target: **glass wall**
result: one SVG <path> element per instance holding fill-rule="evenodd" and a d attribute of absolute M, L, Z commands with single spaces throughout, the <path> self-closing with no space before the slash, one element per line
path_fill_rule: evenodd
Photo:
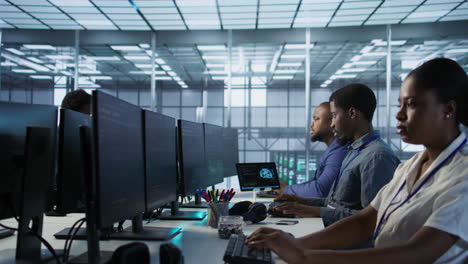
<path fill-rule="evenodd" d="M 284 180 L 292 183 L 305 181 L 305 146 L 309 136 L 307 132 L 306 110 L 311 111 L 322 102 L 327 101 L 333 91 L 351 82 L 361 82 L 372 88 L 379 100 L 372 124 L 385 136 L 389 135 L 392 148 L 403 161 L 422 148 L 402 143 L 395 130 L 398 92 L 403 79 L 411 69 L 432 58 L 443 56 L 457 60 L 466 70 L 468 58 L 468 38 L 449 37 L 425 39 L 393 39 L 391 43 L 391 67 L 386 67 L 387 43 L 385 38 L 362 41 L 315 41 L 310 51 L 311 67 L 311 109 L 306 109 L 305 76 L 305 43 L 292 42 L 276 43 L 243 41 L 232 46 L 229 68 L 229 47 L 227 38 L 216 45 L 157 43 L 155 50 L 154 76 L 155 82 L 155 110 L 174 118 L 226 126 L 230 125 L 239 131 L 239 162 L 254 162 L 275 161 Z M 101 44 L 80 45 L 77 53 L 73 45 L 56 45 L 47 41 L 40 43 L 1 43 L 1 75 L 0 100 L 14 102 L 59 105 L 65 94 L 75 88 L 75 71 L 78 63 L 78 87 L 89 91 L 99 89 L 147 109 L 151 108 L 151 95 L 152 50 L 149 42 L 108 45 L 103 38 Z M 311 144 L 309 166 L 312 176 L 317 162 L 326 146 L 317 142 Z M 387 68 L 391 69 L 390 115 L 387 111 Z M 232 75 L 230 97 L 228 73 L 231 69 Z M 386 129 L 389 115 L 391 129 Z"/>

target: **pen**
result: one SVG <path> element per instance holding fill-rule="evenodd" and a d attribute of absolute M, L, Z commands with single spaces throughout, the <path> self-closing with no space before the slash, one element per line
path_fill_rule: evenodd
<path fill-rule="evenodd" d="M 229 201 L 233 198 L 236 193 L 237 192 L 233 192 L 231 196 L 230 196 L 228 201 Z"/>

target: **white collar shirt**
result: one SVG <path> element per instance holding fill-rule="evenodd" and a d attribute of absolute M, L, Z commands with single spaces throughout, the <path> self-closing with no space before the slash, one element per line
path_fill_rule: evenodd
<path fill-rule="evenodd" d="M 456 152 L 423 186 L 412 198 L 396 210 L 383 224 L 380 232 L 375 241 L 375 248 L 389 247 L 401 245 L 409 241 L 416 232 L 425 226 L 434 228 L 458 237 L 457 242 L 434 263 L 468 263 L 468 142 L 463 147 Z M 467 136 L 462 132 L 447 148 L 443 150 L 420 178 L 414 182 L 421 164 L 427 155 L 425 151 L 416 154 L 412 158 L 398 166 L 391 182 L 381 189 L 370 205 L 378 211 L 377 224 L 388 206 L 387 215 L 405 200 L 411 192 L 415 190 L 435 168 L 462 144 Z M 402 189 L 391 204 L 389 204 L 405 180 L 407 184 Z"/>

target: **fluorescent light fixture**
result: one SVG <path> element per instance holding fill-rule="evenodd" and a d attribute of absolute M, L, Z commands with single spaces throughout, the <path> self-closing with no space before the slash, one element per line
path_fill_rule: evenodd
<path fill-rule="evenodd" d="M 417 67 L 420 63 L 420 61 L 418 60 L 402 60 L 401 63 L 401 68 L 404 69 L 413 69 Z"/>
<path fill-rule="evenodd" d="M 446 53 L 468 53 L 468 49 L 450 49 L 452 50 L 447 50 Z"/>
<path fill-rule="evenodd" d="M 125 59 L 134 61 L 145 60 L 149 60 L 151 59 L 147 56 L 124 56 Z"/>
<path fill-rule="evenodd" d="M 45 45 L 29 44 L 24 44 L 23 47 L 27 49 L 44 50 L 55 50 L 56 48 L 50 45 Z"/>
<path fill-rule="evenodd" d="M 227 79 L 227 76 L 212 76 L 212 79 L 215 80 L 223 80 Z"/>
<path fill-rule="evenodd" d="M 113 78 L 110 76 L 90 76 L 90 77 L 93 81 L 100 80 L 110 80 Z"/>
<path fill-rule="evenodd" d="M 287 59 L 298 58 L 303 59 L 305 58 L 305 54 L 290 54 L 288 55 L 284 54 L 280 57 L 283 59 Z"/>
<path fill-rule="evenodd" d="M 119 57 L 115 56 L 90 56 L 86 57 L 92 60 L 103 61 L 119 61 L 120 59 Z"/>
<path fill-rule="evenodd" d="M 65 71 L 60 71 L 60 73 L 61 73 L 68 76 L 72 76 L 73 74 L 69 72 Z"/>
<path fill-rule="evenodd" d="M 371 41 L 375 46 L 387 46 L 387 41 L 384 41 L 380 39 L 375 39 Z M 408 41 L 404 40 L 394 40 L 396 41 L 391 41 L 391 45 L 394 46 L 399 46 L 403 45 Z"/>
<path fill-rule="evenodd" d="M 210 71 L 207 73 L 214 75 L 225 75 L 228 73 L 225 71 Z"/>
<path fill-rule="evenodd" d="M 376 63 L 378 61 L 356 61 L 352 63 L 355 65 L 372 65 Z"/>
<path fill-rule="evenodd" d="M 252 71 L 255 72 L 265 72 L 267 71 L 267 67 L 266 64 L 252 64 L 251 67 Z"/>
<path fill-rule="evenodd" d="M 134 64 L 136 67 L 141 68 L 152 68 L 152 64 Z M 159 66 L 156 64 L 155 67 L 156 68 Z"/>
<path fill-rule="evenodd" d="M 10 66 L 14 66 L 18 65 L 10 61 L 4 61 L 6 62 L 2 62 L 1 65 L 2 66 L 8 67 Z"/>
<path fill-rule="evenodd" d="M 340 75 L 338 74 L 342 74 L 345 72 L 343 71 L 345 70 L 341 69 L 335 72 L 337 73 L 334 74 Z"/>
<path fill-rule="evenodd" d="M 362 56 L 360 55 L 355 55 L 352 59 L 351 57 L 351 61 L 354 62 L 360 60 Z"/>
<path fill-rule="evenodd" d="M 24 55 L 26 54 L 16 49 L 12 48 L 7 48 L 5 49 L 17 55 Z"/>
<path fill-rule="evenodd" d="M 172 70 L 170 66 L 166 65 L 161 65 L 161 68 L 165 70 L 166 71 L 171 71 Z"/>
<path fill-rule="evenodd" d="M 182 81 L 180 77 L 176 76 L 174 76 L 173 79 L 177 81 Z"/>
<path fill-rule="evenodd" d="M 155 59 L 155 62 L 159 64 L 160 65 L 166 64 L 164 60 L 159 58 Z"/>
<path fill-rule="evenodd" d="M 329 84 L 333 82 L 334 81 L 329 79 L 324 82 L 325 84 Z"/>
<path fill-rule="evenodd" d="M 172 78 L 168 76 L 157 76 L 156 75 L 155 80 L 172 80 Z"/>
<path fill-rule="evenodd" d="M 278 63 L 278 65 L 276 66 L 281 67 L 297 67 L 302 65 L 302 63 Z"/>
<path fill-rule="evenodd" d="M 329 78 L 333 80 L 336 79 L 352 79 L 356 77 L 358 75 L 354 74 L 344 74 L 340 75 L 334 75 Z"/>
<path fill-rule="evenodd" d="M 360 55 L 362 56 L 386 56 L 387 54 L 387 52 L 367 52 L 369 53 L 364 53 Z"/>
<path fill-rule="evenodd" d="M 306 44 L 286 44 L 285 47 L 285 49 L 290 50 L 292 49 L 299 50 L 297 49 L 301 50 L 299 49 L 305 50 L 306 46 Z M 312 49 L 314 45 L 314 44 L 311 43 L 310 45 L 310 49 Z"/>
<path fill-rule="evenodd" d="M 279 59 L 281 53 L 283 49 L 281 46 L 280 49 L 278 49 L 275 53 L 271 64 L 269 70 L 269 72 L 274 72 L 277 66 Z"/>
<path fill-rule="evenodd" d="M 28 69 L 14 69 L 11 71 L 18 73 L 36 73 L 36 71 Z"/>
<path fill-rule="evenodd" d="M 43 61 L 38 59 L 34 57 L 28 57 L 26 58 L 37 63 L 45 63 Z"/>
<path fill-rule="evenodd" d="M 81 69 L 80 68 L 79 73 L 86 74 L 101 74 L 101 72 L 100 71 L 92 70 L 85 69 Z"/>
<path fill-rule="evenodd" d="M 353 66 L 353 63 L 347 63 L 343 65 L 342 68 L 345 69 L 349 68 Z"/>
<path fill-rule="evenodd" d="M 29 77 L 33 79 L 52 79 L 52 76 L 44 75 L 30 75 Z"/>
<path fill-rule="evenodd" d="M 275 74 L 294 74 L 298 71 L 296 70 L 277 70 L 276 69 Z"/>
<path fill-rule="evenodd" d="M 37 71 L 46 71 L 46 72 L 50 71 L 50 69 L 41 65 L 22 58 L 15 55 L 8 54 L 6 53 L 2 53 L 1 56 L 20 65 L 28 67 Z"/>
<path fill-rule="evenodd" d="M 139 45 L 142 49 L 146 49 L 150 48 L 150 45 L 145 43 L 140 43 Z"/>
<path fill-rule="evenodd" d="M 54 60 L 71 60 L 74 58 L 68 55 L 46 55 L 47 58 Z"/>
<path fill-rule="evenodd" d="M 368 53 L 375 47 L 371 46 L 367 46 L 365 47 L 362 49 L 361 49 L 360 53 Z"/>
<path fill-rule="evenodd" d="M 324 88 L 328 86 L 328 84 L 321 84 L 320 87 Z"/>
<path fill-rule="evenodd" d="M 197 48 L 202 51 L 222 51 L 226 50 L 226 47 L 223 45 L 197 45 Z"/>
<path fill-rule="evenodd" d="M 172 71 L 168 71 L 167 74 L 173 77 L 176 77 L 178 75 L 176 73 Z"/>
<path fill-rule="evenodd" d="M 367 68 L 348 68 L 350 69 L 346 69 L 340 70 L 343 72 L 363 72 L 367 70 Z"/>
<path fill-rule="evenodd" d="M 201 57 L 205 60 L 225 60 L 226 58 L 226 56 L 203 56 Z"/>
<path fill-rule="evenodd" d="M 227 67 L 227 65 L 223 64 L 206 64 L 206 67 L 211 68 L 222 68 Z"/>
<path fill-rule="evenodd" d="M 294 77 L 293 75 L 285 76 L 275 76 L 277 75 L 273 76 L 273 79 L 278 79 L 276 80 L 285 79 L 293 79 Z"/>
<path fill-rule="evenodd" d="M 133 74 L 147 75 L 151 75 L 151 71 L 131 71 L 128 73 Z M 166 72 L 164 71 L 155 71 L 155 75 L 166 75 Z"/>
<path fill-rule="evenodd" d="M 126 51 L 139 51 L 141 50 L 140 47 L 139 47 L 135 45 L 136 46 L 120 45 L 112 45 L 111 48 L 115 50 Z"/>

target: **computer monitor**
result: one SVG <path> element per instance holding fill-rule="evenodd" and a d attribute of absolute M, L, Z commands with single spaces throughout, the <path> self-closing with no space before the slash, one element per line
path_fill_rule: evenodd
<path fill-rule="evenodd" d="M 35 236 L 42 236 L 43 215 L 45 210 L 47 190 L 51 187 L 53 181 L 57 115 L 57 108 L 53 106 L 0 102 L 0 160 L 2 171 L 0 178 L 1 183 L 0 190 L 0 219 L 18 217 L 18 230 L 16 250 L 16 255 L 4 254 L 6 259 L 15 259 L 19 261 L 40 262 L 43 257 L 41 251 L 41 243 Z"/>
<path fill-rule="evenodd" d="M 143 142 L 142 119 L 141 108 L 100 91 L 93 91 L 92 98 L 92 111 L 95 169 L 94 173 L 97 190 L 98 223 L 98 227 L 108 227 L 120 221 L 132 218 L 145 211 L 145 203 L 144 194 L 145 190 L 144 181 Z"/>
<path fill-rule="evenodd" d="M 80 126 L 91 126 L 91 117 L 82 113 L 67 109 L 60 109 L 59 121 L 59 135 L 57 171 L 57 199 L 55 203 L 56 207 L 54 211 L 64 214 L 79 212 L 84 212 L 85 206 L 85 197 L 83 165 L 80 141 L 80 134 L 79 130 Z"/>
<path fill-rule="evenodd" d="M 176 148 L 176 134 L 174 133 L 176 125 L 174 118 L 150 111 L 144 110 L 143 112 L 144 152 L 145 176 L 145 211 L 149 212 L 158 208 L 166 204 L 177 200 L 177 171 Z"/>
<path fill-rule="evenodd" d="M 256 189 L 270 188 L 275 189 L 279 189 L 280 185 L 278 175 L 276 168 L 276 164 L 272 162 L 268 162 L 266 163 L 237 163 L 236 165 L 240 187 L 241 191 L 250 191 Z"/>
<path fill-rule="evenodd" d="M 52 157 L 48 165 L 47 180 L 47 184 L 50 188 L 53 184 L 53 178 L 55 165 L 54 158 L 55 154 L 57 123 L 57 108 L 54 106 L 18 103 L 0 102 L 0 166 L 2 170 L 0 177 L 1 182 L 0 187 L 0 219 L 14 217 L 12 205 L 17 215 L 19 210 L 19 199 L 16 198 L 20 191 L 21 187 L 21 180 L 24 169 L 25 150 L 27 127 L 43 127 L 49 129 L 49 137 L 48 152 L 52 153 Z"/>
<path fill-rule="evenodd" d="M 145 201 L 145 183 L 143 127 L 143 109 L 100 91 L 93 91 L 92 98 L 92 177 L 92 181 L 95 186 L 94 201 L 96 205 L 95 214 L 96 227 L 102 231 L 106 237 L 111 239 L 164 240 L 170 238 L 178 233 L 180 229 L 168 229 L 147 227 L 143 228 L 142 223 L 142 216 L 146 208 Z M 132 219 L 132 226 L 126 229 L 115 232 L 111 229 L 115 223 L 127 220 Z M 57 239 L 64 239 L 68 238 L 68 228 L 54 235 Z M 77 240 L 86 238 L 85 230 L 81 230 L 77 235 Z"/>
<path fill-rule="evenodd" d="M 210 186 L 213 182 L 207 175 L 205 153 L 204 133 L 203 124 L 193 122 L 184 120 L 178 120 L 178 157 L 180 176 L 179 186 L 183 197 L 195 194 L 198 189 L 202 189 Z"/>
<path fill-rule="evenodd" d="M 237 129 L 227 128 L 223 129 L 224 148 L 224 152 L 223 156 L 224 160 L 224 167 L 223 174 L 224 172 L 224 177 L 228 177 L 236 175 L 237 171 L 236 170 L 236 165 L 239 161 L 238 133 Z"/>
<path fill-rule="evenodd" d="M 206 124 L 203 124 L 204 128 L 205 146 L 205 153 L 207 168 L 207 174 L 210 179 L 211 183 L 210 185 L 214 185 L 223 182 L 224 178 L 223 158 L 224 152 L 224 148 L 229 147 L 223 145 L 223 127 L 218 126 L 204 123 Z"/>

